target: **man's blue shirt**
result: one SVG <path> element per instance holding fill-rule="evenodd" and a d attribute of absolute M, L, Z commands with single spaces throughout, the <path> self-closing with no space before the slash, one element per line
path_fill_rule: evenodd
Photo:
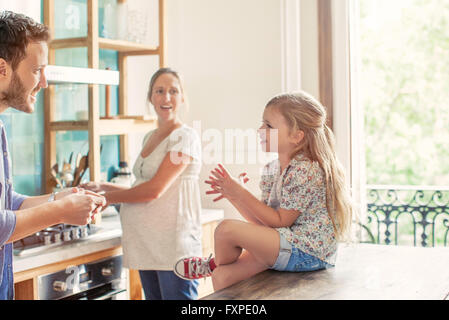
<path fill-rule="evenodd" d="M 15 193 L 12 186 L 10 159 L 9 155 L 5 128 L 2 121 L 0 119 L 0 149 L 3 162 L 2 169 L 0 173 L 0 200 L 2 198 L 0 210 L 0 300 L 10 299 L 14 299 L 13 262 L 13 252 L 12 243 L 6 244 L 13 233 L 16 225 L 16 216 L 14 211 L 19 209 L 22 203 L 26 198 L 25 196 Z"/>

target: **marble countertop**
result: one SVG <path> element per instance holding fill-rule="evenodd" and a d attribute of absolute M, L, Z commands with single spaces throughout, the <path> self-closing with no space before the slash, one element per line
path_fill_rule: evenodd
<path fill-rule="evenodd" d="M 103 216 L 101 224 L 98 231 L 84 240 L 80 239 L 75 242 L 56 246 L 37 253 L 20 256 L 14 256 L 13 263 L 13 268 L 14 272 L 20 272 L 69 259 L 116 247 L 121 245 L 121 238 L 122 232 L 119 215 L 116 213 L 108 213 Z M 201 223 L 204 224 L 223 219 L 224 211 L 220 209 L 206 209 L 202 208 Z"/>

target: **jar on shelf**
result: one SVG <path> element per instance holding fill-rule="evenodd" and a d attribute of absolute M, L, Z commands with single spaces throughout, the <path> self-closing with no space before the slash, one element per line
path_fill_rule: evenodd
<path fill-rule="evenodd" d="M 131 187 L 133 181 L 132 176 L 131 170 L 129 168 L 127 162 L 123 161 L 122 160 L 119 164 L 119 169 L 116 173 L 116 176 L 110 182 L 114 183 L 128 187 Z"/>
<path fill-rule="evenodd" d="M 123 0 L 118 0 L 117 3 L 117 38 L 120 40 L 128 40 L 128 6 L 127 1 Z"/>
<path fill-rule="evenodd" d="M 100 35 L 105 38 L 113 39 L 117 39 L 117 8 L 114 0 L 104 0 L 103 14 L 102 19 L 102 25 L 100 31 Z"/>

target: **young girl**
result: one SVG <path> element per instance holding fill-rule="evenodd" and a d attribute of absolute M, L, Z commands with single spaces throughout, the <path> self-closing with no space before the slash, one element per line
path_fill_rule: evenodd
<path fill-rule="evenodd" d="M 197 279 L 211 274 L 215 291 L 221 289 L 268 269 L 295 272 L 320 270 L 335 265 L 337 241 L 343 239 L 350 226 L 352 213 L 352 208 L 348 189 L 345 183 L 344 173 L 335 153 L 333 134 L 326 124 L 326 113 L 324 107 L 311 96 L 303 92 L 278 95 L 269 101 L 263 113 L 263 123 L 259 130 L 262 146 L 265 152 L 278 152 L 278 159 L 265 166 L 260 184 L 262 192 L 261 202 L 248 191 L 221 165 L 212 171 L 212 175 L 207 183 L 213 188 L 206 194 L 219 194 L 218 199 L 223 197 L 229 200 L 248 222 L 233 220 L 224 220 L 215 230 L 215 258 L 205 258 L 193 257 L 179 260 L 174 267 L 177 275 L 185 279 Z"/>
<path fill-rule="evenodd" d="M 144 139 L 142 149 L 134 165 L 133 170 L 136 180 L 132 187 L 128 188 L 110 183 L 99 183 L 91 182 L 83 186 L 91 190 L 103 191 L 108 204 L 121 203 L 120 215 L 123 232 L 122 239 L 124 266 L 131 269 L 139 270 L 142 285 L 146 299 L 156 300 L 163 299 L 173 300 L 196 299 L 198 281 L 180 279 L 173 272 L 173 264 L 182 257 L 201 254 L 201 224 L 200 220 L 201 206 L 198 179 L 201 167 L 201 141 L 195 130 L 182 123 L 179 117 L 180 110 L 186 107 L 183 85 L 178 72 L 168 68 L 161 68 L 153 76 L 150 82 L 148 97 L 158 117 L 158 127 L 147 134 Z"/>

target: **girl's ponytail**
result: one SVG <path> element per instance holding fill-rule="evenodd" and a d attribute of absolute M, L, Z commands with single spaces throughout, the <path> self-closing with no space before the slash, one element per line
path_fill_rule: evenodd
<path fill-rule="evenodd" d="M 352 202 L 349 189 L 346 180 L 343 166 L 342 165 L 336 156 L 335 143 L 334 135 L 330 128 L 325 123 L 324 127 L 324 131 L 328 145 L 325 149 L 329 150 L 329 179 L 327 185 L 327 195 L 328 199 L 327 203 L 329 212 L 334 214 L 330 215 L 337 233 L 337 237 L 341 240 L 349 239 L 353 212 Z"/>

